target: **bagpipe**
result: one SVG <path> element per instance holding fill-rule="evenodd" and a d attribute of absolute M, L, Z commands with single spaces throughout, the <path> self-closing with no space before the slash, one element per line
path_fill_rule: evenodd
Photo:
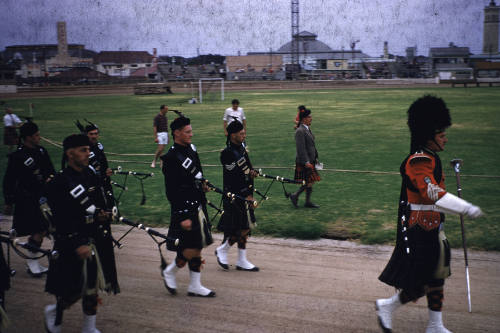
<path fill-rule="evenodd" d="M 169 109 L 169 111 L 171 111 L 175 113 L 180 117 L 185 117 L 185 116 L 181 111 L 172 109 Z"/>
<path fill-rule="evenodd" d="M 12 248 L 17 255 L 24 259 L 39 259 L 46 256 L 50 259 L 56 259 L 59 255 L 58 251 L 54 250 L 43 249 L 29 242 L 24 242 L 17 238 L 17 234 L 14 228 L 9 231 L 0 231 L 0 243 L 4 243 L 7 244 L 7 266 L 8 266 L 10 275 L 13 276 L 17 273 L 15 270 L 10 268 L 10 248 Z M 41 255 L 34 257 L 23 252 L 20 248 L 36 253 L 40 253 Z"/>
<path fill-rule="evenodd" d="M 161 262 L 161 266 L 162 270 L 167 266 L 167 262 L 165 259 L 161 250 L 161 246 L 168 243 L 169 246 L 178 247 L 180 244 L 180 240 L 177 238 L 173 238 L 166 235 L 160 232 L 141 223 L 136 222 L 128 219 L 122 216 L 119 212 L 118 208 L 115 206 L 112 211 L 113 220 L 117 222 L 123 223 L 131 227 L 131 228 L 122 235 L 119 239 L 114 241 L 115 245 L 119 248 L 121 248 L 124 246 L 119 242 L 123 239 L 134 229 L 139 229 L 145 231 L 153 240 L 157 244 Z M 162 239 L 160 242 L 158 238 Z"/>
<path fill-rule="evenodd" d="M 198 180 L 207 187 L 211 191 L 221 194 L 222 199 L 219 207 L 207 200 L 207 205 L 216 210 L 215 214 L 210 221 L 212 223 L 220 213 L 221 217 L 224 213 L 224 210 L 220 208 L 222 205 L 222 200 L 229 200 L 232 204 L 236 200 L 246 203 L 250 207 L 252 208 L 252 214 L 253 212 L 253 208 L 256 208 L 258 206 L 258 202 L 254 200 L 250 200 L 240 195 L 230 192 L 226 192 L 212 184 L 207 179 L 203 178 Z"/>
<path fill-rule="evenodd" d="M 121 191 L 117 197 L 115 202 L 119 203 L 120 199 L 124 192 L 128 190 L 127 186 L 126 186 L 129 175 L 134 177 L 140 182 L 142 195 L 140 205 L 144 205 L 146 201 L 146 196 L 143 182 L 146 178 L 153 177 L 155 173 L 145 173 L 133 171 L 124 171 L 120 165 L 116 168 L 111 168 L 113 174 L 118 175 L 125 175 L 124 179 L 123 184 L 119 184 L 119 183 L 112 181 L 111 182 L 112 185 L 117 187 L 121 189 Z"/>
<path fill-rule="evenodd" d="M 152 173 L 144 173 L 133 171 L 123 171 L 121 166 L 112 169 L 114 175 L 125 175 L 123 185 L 113 181 L 110 182 L 110 184 L 117 187 L 121 189 L 120 194 L 116 197 L 117 203 L 123 194 L 128 189 L 126 185 L 129 175 L 131 175 L 138 179 L 141 185 L 142 197 L 140 205 L 144 205 L 146 201 L 146 197 L 144 189 L 143 180 L 149 177 L 153 177 L 155 175 Z M 99 130 L 99 127 L 94 123 L 85 118 L 83 119 L 89 124 L 85 126 L 78 120 L 75 121 L 75 124 L 82 134 L 86 135 L 91 130 Z"/>
<path fill-rule="evenodd" d="M 282 184 L 283 191 L 286 198 L 290 197 L 291 193 L 286 190 L 285 186 L 286 182 L 288 184 L 306 185 L 306 180 L 298 181 L 280 176 L 275 176 L 263 173 L 262 169 L 258 169 L 258 176 L 263 178 L 272 179 L 272 180 L 266 189 L 267 190 L 263 193 L 254 188 L 254 192 L 258 194 L 261 198 L 261 199 L 258 203 L 259 206 L 261 202 L 265 200 L 269 200 L 269 198 L 267 194 L 274 183 L 274 182 L 278 182 Z"/>

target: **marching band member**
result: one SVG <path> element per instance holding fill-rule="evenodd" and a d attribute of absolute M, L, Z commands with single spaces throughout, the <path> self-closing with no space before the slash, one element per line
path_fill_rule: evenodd
<path fill-rule="evenodd" d="M 223 167 L 223 186 L 224 192 L 230 192 L 253 201 L 253 193 L 254 185 L 253 179 L 259 174 L 253 168 L 247 153 L 243 144 L 246 137 L 246 132 L 242 123 L 236 119 L 227 126 L 227 146 L 221 153 L 220 160 Z M 226 270 L 229 268 L 228 264 L 227 255 L 230 248 L 234 243 L 238 243 L 238 260 L 236 266 L 237 270 L 252 271 L 257 271 L 260 269 L 247 260 L 246 253 L 246 245 L 250 232 L 250 227 L 255 221 L 253 210 L 249 203 L 241 200 L 231 200 L 225 196 L 223 203 L 224 211 L 217 228 L 224 233 L 224 238 L 221 245 L 215 251 L 219 265 Z"/>
<path fill-rule="evenodd" d="M 295 181 L 306 181 L 306 185 L 301 186 L 297 192 L 290 194 L 290 199 L 294 207 L 298 208 L 298 196 L 305 190 L 306 192 L 306 201 L 304 206 L 308 208 L 319 208 L 319 206 L 311 202 L 312 187 L 314 183 L 321 180 L 321 179 L 315 167 L 318 160 L 318 153 L 315 146 L 315 138 L 310 129 L 312 118 L 310 109 L 299 109 L 299 124 L 295 133 L 296 153 Z"/>
<path fill-rule="evenodd" d="M 176 259 L 162 271 L 166 288 L 171 294 L 176 295 L 176 271 L 188 264 L 190 276 L 190 282 L 188 289 L 188 296 L 215 297 L 215 292 L 201 285 L 201 270 L 203 262 L 201 256 L 202 249 L 213 243 L 209 225 L 206 218 L 207 214 L 205 192 L 207 188 L 201 182 L 203 175 L 200 161 L 195 146 L 191 143 L 193 134 L 189 118 L 182 116 L 175 119 L 170 125 L 174 143 L 167 153 L 161 157 L 163 162 L 162 172 L 164 173 L 166 195 L 171 205 L 171 221 L 167 236 L 173 239 L 179 239 L 180 243 L 177 247 L 167 242 L 167 249 L 177 252 Z"/>
<path fill-rule="evenodd" d="M 382 282 L 401 290 L 390 298 L 377 300 L 376 305 L 379 323 L 384 332 L 392 332 L 392 312 L 401 305 L 427 295 L 429 318 L 426 333 L 449 332 L 444 326 L 442 320 L 442 309 L 444 281 L 450 274 L 450 248 L 444 232 L 444 213 L 464 214 L 474 219 L 482 214 L 481 209 L 446 191 L 441 162 L 437 153 L 444 150 L 445 145 L 448 141 L 445 130 L 452 124 L 449 111 L 442 99 L 427 95 L 416 100 L 408 109 L 408 124 L 411 134 L 411 152 L 402 163 L 400 169 L 402 180 L 398 217 L 396 246 L 390 260 L 379 278 Z"/>
<path fill-rule="evenodd" d="M 90 145 L 88 137 L 82 134 L 67 136 L 63 142 L 63 146 L 68 166 L 59 173 L 50 184 L 48 192 L 48 201 L 52 211 L 54 228 L 53 236 L 55 240 L 54 249 L 58 251 L 59 255 L 56 259 L 51 259 L 46 284 L 46 291 L 56 296 L 56 304 L 52 304 L 45 307 L 45 324 L 48 332 L 60 332 L 62 320 L 63 311 L 81 299 L 84 318 L 82 333 L 99 333 L 95 326 L 98 301 L 98 291 L 102 290 L 115 293 L 119 292 L 113 248 L 111 231 L 109 227 L 110 214 L 106 209 L 100 180 L 93 168 L 89 167 Z"/>
<path fill-rule="evenodd" d="M 17 150 L 9 155 L 8 166 L 4 177 L 3 188 L 5 203 L 5 212 L 10 214 L 14 205 L 13 228 L 18 236 L 30 235 L 29 242 L 36 246 L 40 247 L 47 233 L 49 226 L 41 211 L 40 205 L 46 203 L 46 184 L 55 176 L 55 171 L 48 153 L 46 149 L 39 145 L 40 139 L 40 133 L 37 125 L 31 121 L 22 125 L 20 129 L 20 136 L 22 143 Z M 27 272 L 34 277 L 38 277 L 47 272 L 47 268 L 41 265 L 37 258 L 37 253 L 29 251 L 31 258 L 27 260 Z"/>

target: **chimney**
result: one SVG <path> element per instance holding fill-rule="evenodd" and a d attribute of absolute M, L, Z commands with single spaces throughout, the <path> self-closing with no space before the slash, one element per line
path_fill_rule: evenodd
<path fill-rule="evenodd" d="M 384 59 L 388 59 L 389 57 L 388 46 L 388 42 L 386 41 L 384 41 Z"/>
<path fill-rule="evenodd" d="M 68 52 L 67 36 L 66 27 L 66 22 L 62 21 L 61 22 L 57 22 L 57 28 L 58 48 L 58 55 L 65 56 L 67 56 Z"/>
<path fill-rule="evenodd" d="M 483 40 L 483 54 L 499 54 L 499 24 L 500 22 L 499 17 L 500 11 L 500 7 L 496 5 L 495 1 L 492 0 L 489 5 L 484 8 L 484 17 Z"/>

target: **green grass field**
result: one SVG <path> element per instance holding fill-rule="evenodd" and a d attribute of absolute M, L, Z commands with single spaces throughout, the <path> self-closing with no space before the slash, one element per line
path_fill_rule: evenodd
<path fill-rule="evenodd" d="M 322 207 L 318 210 L 296 209 L 285 199 L 280 183 L 274 184 L 269 193 L 271 198 L 257 209 L 258 227 L 253 231 L 258 234 L 309 239 L 318 238 L 326 232 L 346 235 L 366 243 L 390 243 L 394 241 L 397 206 L 401 176 L 393 174 L 361 173 L 338 171 L 351 170 L 397 172 L 409 149 L 409 134 L 406 124 L 406 111 L 413 100 L 427 93 L 442 97 L 447 103 L 452 115 L 453 125 L 448 131 L 449 143 L 441 154 L 449 191 L 456 194 L 456 183 L 449 161 L 456 156 L 464 160 L 462 184 L 464 198 L 482 207 L 486 216 L 475 221 L 466 219 L 468 243 L 471 247 L 492 250 L 500 250 L 500 88 L 446 88 L 412 89 L 399 89 L 268 91 L 226 92 L 226 100 L 191 105 L 185 102 L 192 96 L 179 94 L 160 96 L 107 96 L 17 99 L 8 101 L 18 115 L 28 116 L 28 103 L 35 103 L 35 120 L 40 126 L 42 136 L 60 142 L 66 135 L 78 132 L 73 121 L 85 118 L 100 125 L 102 142 L 106 151 L 125 154 L 153 154 L 156 148 L 152 133 L 152 119 L 162 103 L 178 109 L 191 118 L 194 133 L 193 142 L 198 147 L 206 178 L 218 186 L 222 185 L 222 171 L 219 165 L 219 150 L 224 147 L 225 139 L 222 129 L 222 116 L 231 99 L 238 98 L 247 115 L 248 141 L 252 163 L 269 174 L 292 177 L 295 154 L 293 122 L 298 104 L 304 104 L 311 109 L 313 118 L 312 129 L 315 134 L 320 159 L 328 170 L 321 172 L 322 181 L 314 186 L 313 200 Z M 127 185 L 130 189 L 123 194 L 120 208 L 123 215 L 156 226 L 169 224 L 170 208 L 164 193 L 163 177 L 157 167 L 155 177 L 144 180 L 147 203 L 140 207 L 141 193 L 138 181 L 130 177 Z M 139 163 L 111 162 L 112 166 L 120 165 L 126 170 L 150 172 L 151 156 L 107 156 L 111 160 L 134 161 Z M 446 224 L 447 235 L 453 247 L 461 247 L 460 224 L 458 216 L 448 216 Z M 51 154 L 55 167 L 59 168 L 62 151 L 47 143 L 42 142 Z M 271 180 L 258 178 L 255 186 L 263 192 Z M 2 145 L 0 168 L 4 174 L 6 148 Z M 218 204 L 220 199 L 215 193 L 208 193 L 209 200 Z M 124 176 L 113 176 L 114 180 L 121 183 Z M 288 191 L 295 189 L 295 185 L 286 185 Z M 493 177 L 473 177 L 468 175 L 497 176 Z M 304 194 L 298 203 L 303 204 Z M 175 116 L 168 112 L 170 120 Z"/>

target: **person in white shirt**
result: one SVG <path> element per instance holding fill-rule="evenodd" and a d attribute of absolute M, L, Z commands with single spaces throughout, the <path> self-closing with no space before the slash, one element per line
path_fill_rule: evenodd
<path fill-rule="evenodd" d="M 4 145 L 8 145 L 8 152 L 11 153 L 19 143 L 18 132 L 17 134 L 17 129 L 22 123 L 18 116 L 12 113 L 12 109 L 8 107 L 5 110 L 5 115 L 3 119 L 4 125 Z"/>
<path fill-rule="evenodd" d="M 224 115 L 223 120 L 223 124 L 224 132 L 226 136 L 228 135 L 227 128 L 227 127 L 232 121 L 237 120 L 242 123 L 245 130 L 246 132 L 246 118 L 243 109 L 239 106 L 239 102 L 237 99 L 233 99 L 232 102 L 232 107 L 226 109 Z"/>

